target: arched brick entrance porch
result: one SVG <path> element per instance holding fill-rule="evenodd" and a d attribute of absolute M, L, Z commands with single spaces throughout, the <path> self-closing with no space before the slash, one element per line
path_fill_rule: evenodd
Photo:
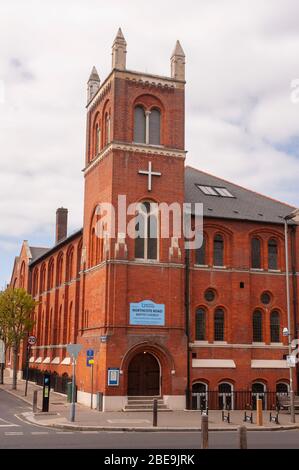
<path fill-rule="evenodd" d="M 160 344 L 147 342 L 134 345 L 124 356 L 121 365 L 124 377 L 123 388 L 124 395 L 132 396 L 139 395 L 149 396 L 162 395 L 171 395 L 172 391 L 172 378 L 171 371 L 175 369 L 173 359 L 168 350 Z"/>

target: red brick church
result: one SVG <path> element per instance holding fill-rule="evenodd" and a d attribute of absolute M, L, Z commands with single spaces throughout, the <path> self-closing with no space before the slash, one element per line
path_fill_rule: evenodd
<path fill-rule="evenodd" d="M 55 245 L 45 248 L 33 247 L 25 240 L 15 261 L 11 281 L 13 287 L 25 287 L 39 303 L 35 313 L 36 324 L 33 333 L 37 338 L 37 344 L 31 348 L 29 362 L 32 381 L 41 371 L 51 372 L 54 386 L 63 386 L 72 376 L 71 360 L 66 349 L 66 344 L 79 343 L 83 346 L 78 358 L 76 379 L 78 402 L 90 404 L 91 369 L 87 364 L 87 350 L 94 359 L 94 392 L 103 392 L 103 410 L 133 409 L 138 398 L 159 396 L 165 407 L 172 409 L 198 408 L 202 406 L 221 407 L 226 403 L 234 408 L 243 407 L 242 395 L 252 402 L 257 393 L 263 394 L 265 407 L 270 393 L 287 392 L 289 385 L 289 369 L 285 360 L 288 353 L 287 340 L 281 332 L 287 325 L 285 275 L 284 217 L 293 211 L 293 207 L 185 165 L 185 55 L 178 41 L 171 57 L 171 76 L 160 76 L 126 69 L 126 41 L 120 29 L 112 45 L 112 70 L 102 83 L 94 67 L 88 82 L 86 158 L 84 169 L 85 184 L 83 228 L 69 236 L 67 232 L 67 209 L 57 209 Z M 167 238 L 160 237 L 160 214 L 150 212 L 151 202 L 171 204 L 178 203 L 182 209 L 185 202 L 203 204 L 203 242 L 201 248 L 186 250 L 183 235 L 177 238 L 171 230 Z M 146 209 L 138 223 L 143 226 L 143 234 L 135 238 L 129 237 L 123 227 L 118 225 L 113 236 L 108 238 L 103 216 L 97 209 L 99 203 L 111 203 L 119 211 L 119 195 L 126 195 L 126 205 L 140 201 Z M 297 337 L 299 322 L 298 311 L 299 233 L 290 223 L 289 237 L 292 332 Z M 149 236 L 149 220 L 155 228 L 156 236 Z M 20 354 L 20 369 L 25 367 L 25 353 Z M 127 215 L 126 224 L 137 215 L 133 212 Z M 294 384 L 297 391 L 296 369 L 294 370 Z"/>

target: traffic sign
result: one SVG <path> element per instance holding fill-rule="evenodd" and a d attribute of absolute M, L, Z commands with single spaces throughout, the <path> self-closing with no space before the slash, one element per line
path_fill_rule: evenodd
<path fill-rule="evenodd" d="M 66 347 L 68 353 L 76 359 L 77 359 L 78 355 L 82 348 L 82 344 L 68 344 Z"/>
<path fill-rule="evenodd" d="M 37 338 L 34 336 L 29 336 L 28 339 L 28 345 L 32 346 L 32 345 L 36 344 Z"/>
<path fill-rule="evenodd" d="M 86 363 L 87 367 L 91 367 L 91 366 L 94 362 L 95 361 L 91 362 L 89 361 L 94 360 L 94 350 L 90 350 L 92 349 L 86 351 L 87 358 L 86 359 Z"/>
<path fill-rule="evenodd" d="M 90 365 L 94 365 L 94 359 L 88 359 L 89 366 Z"/>

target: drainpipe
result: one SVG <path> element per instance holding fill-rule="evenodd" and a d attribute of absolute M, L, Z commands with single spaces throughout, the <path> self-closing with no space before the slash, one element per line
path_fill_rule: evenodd
<path fill-rule="evenodd" d="M 299 336 L 298 310 L 298 305 L 297 301 L 298 295 L 298 291 L 296 271 L 297 264 L 296 249 L 296 231 L 297 225 L 291 225 L 291 264 L 292 262 L 291 268 L 292 276 L 293 298 L 293 309 L 294 331 L 294 337 L 296 340 Z M 296 366 L 296 372 L 297 392 L 298 394 L 299 386 L 299 374 L 298 363 Z"/>
<path fill-rule="evenodd" d="M 191 409 L 191 405 L 190 374 L 190 352 L 189 348 L 190 338 L 190 319 L 189 321 L 190 315 L 190 250 L 187 248 L 185 248 L 185 330 L 187 338 L 187 348 L 186 352 L 187 354 L 187 376 L 186 399 L 186 410 Z"/>

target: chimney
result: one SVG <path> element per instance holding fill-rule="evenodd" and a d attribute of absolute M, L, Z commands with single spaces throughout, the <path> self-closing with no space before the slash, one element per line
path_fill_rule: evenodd
<path fill-rule="evenodd" d="M 67 237 L 67 227 L 68 209 L 62 207 L 57 209 L 56 214 L 56 244 L 58 243 L 62 240 Z"/>

